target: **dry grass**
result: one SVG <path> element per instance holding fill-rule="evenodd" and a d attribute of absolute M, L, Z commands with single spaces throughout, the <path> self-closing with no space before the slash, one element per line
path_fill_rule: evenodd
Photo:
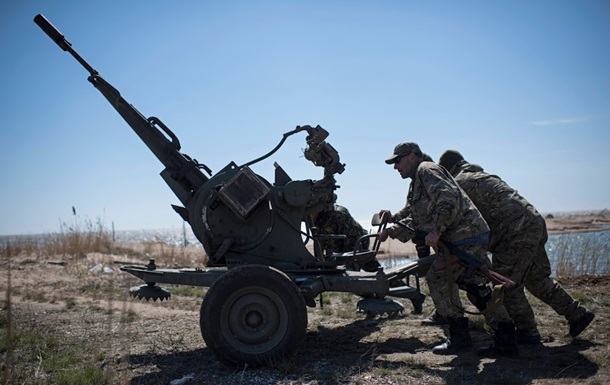
<path fill-rule="evenodd" d="M 158 263 L 166 267 L 202 266 L 208 258 L 201 247 L 182 247 L 161 242 L 148 242 L 137 244 L 122 244 L 113 242 L 111 234 L 99 220 L 95 222 L 87 220 L 73 225 L 61 224 L 59 232 L 48 234 L 43 237 L 13 237 L 12 241 L 0 244 L 0 261 L 6 268 L 6 283 L 0 285 L 6 296 L 0 301 L 0 354 L 2 361 L 0 378 L 3 384 L 22 384 L 35 385 L 42 384 L 89 385 L 113 383 L 112 374 L 102 368 L 106 362 L 107 345 L 93 343 L 87 338 L 79 338 L 66 341 L 57 336 L 64 334 L 47 323 L 35 321 L 39 316 L 33 312 L 20 313 L 18 324 L 14 320 L 12 301 L 13 295 L 20 295 L 23 301 L 47 304 L 63 303 L 66 310 L 82 308 L 83 313 L 102 312 L 109 316 L 109 326 L 113 313 L 123 323 L 134 322 L 138 318 L 137 313 L 123 305 L 121 312 L 113 309 L 113 299 L 125 291 L 125 287 L 117 287 L 111 282 L 85 282 L 79 287 L 71 288 L 80 294 L 89 295 L 95 300 L 87 304 L 80 304 L 72 297 L 60 299 L 44 288 L 29 287 L 25 290 L 12 288 L 11 271 L 44 260 L 48 263 L 66 265 L 65 271 L 70 275 L 85 278 L 88 273 L 89 260 L 109 264 L 120 261 L 144 263 L 150 258 L 155 258 Z M 203 289 L 179 287 L 178 296 L 203 296 Z M 177 300 L 171 306 L 195 310 L 199 307 L 194 301 Z M 100 300 L 108 302 L 106 307 L 98 305 Z M 20 261 L 19 265 L 14 265 L 16 260 Z M 61 281 L 55 284 L 62 286 Z"/>
<path fill-rule="evenodd" d="M 187 369 L 198 375 L 195 383 L 274 384 L 372 384 L 395 383 L 460 384 L 489 383 L 506 384 L 559 384 L 576 383 L 559 370 L 554 378 L 528 379 L 512 370 L 473 372 L 474 359 L 469 358 L 432 364 L 428 355 L 412 354 L 396 357 L 391 352 L 403 349 L 407 341 L 416 341 L 420 344 L 432 344 L 438 341 L 438 333 L 413 330 L 405 327 L 405 318 L 387 320 L 380 324 L 370 323 L 353 310 L 359 297 L 343 293 L 323 293 L 322 306 L 309 311 L 315 321 L 310 328 L 309 341 L 296 358 L 283 361 L 262 370 L 243 368 L 237 371 L 222 368 L 211 358 L 192 347 L 201 345 L 199 333 L 183 333 L 186 328 L 179 325 L 193 322 L 205 289 L 182 286 L 174 288 L 172 300 L 162 308 L 181 312 L 168 327 L 151 324 L 124 297 L 125 289 L 134 284 L 135 278 L 122 274 L 118 276 L 92 276 L 87 269 L 95 260 L 108 264 L 120 261 L 146 263 L 148 258 L 156 258 L 157 264 L 166 267 L 203 266 L 207 257 L 201 248 L 173 246 L 159 242 L 136 244 L 117 244 L 98 222 L 63 228 L 56 234 L 49 234 L 47 243 L 24 242 L 0 244 L 1 263 L 6 274 L 0 288 L 5 294 L 0 305 L 0 348 L 2 384 L 167 384 L 169 378 L 180 378 Z M 26 269 L 41 260 L 67 264 L 61 270 L 78 280 L 75 286 L 67 280 L 40 285 L 14 287 L 11 273 L 17 269 Z M 558 269 L 560 277 L 577 276 L 608 262 L 609 246 L 585 245 L 584 256 L 573 258 L 575 251 L 565 245 Z M 588 307 L 597 310 L 599 324 L 593 331 L 595 340 L 607 347 L 609 324 L 606 316 L 610 310 L 610 298 L 607 293 L 594 292 L 587 284 L 569 292 Z M 564 336 L 566 321 L 552 312 L 552 316 L 539 317 L 541 334 L 551 339 L 544 342 L 569 342 Z M 594 350 L 581 357 L 589 364 L 601 368 L 610 367 L 610 348 Z M 134 362 L 125 362 L 126 343 L 132 344 L 137 337 L 143 351 Z M 550 359 L 544 350 L 529 353 L 524 362 L 545 362 Z M 536 314 L 550 314 L 548 306 L 528 295 Z M 471 317 L 471 330 L 483 333 L 486 327 L 481 317 Z M 24 305 L 16 313 L 12 301 L 17 295 Z M 566 371 L 573 370 L 581 362 L 565 362 Z M 552 359 L 561 359 L 561 354 L 570 352 L 559 347 Z M 430 301 L 425 301 L 424 314 L 432 311 Z M 60 293 L 78 293 L 74 295 L 54 294 L 50 287 Z M 138 381 L 129 380 L 138 369 Z M 593 377 L 586 383 L 603 383 Z M 342 355 L 348 357 L 349 365 L 342 361 Z M 173 357 L 170 364 L 165 357 Z"/>

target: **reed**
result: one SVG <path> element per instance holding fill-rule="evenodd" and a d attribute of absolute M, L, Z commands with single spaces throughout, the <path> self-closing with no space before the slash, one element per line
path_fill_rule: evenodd
<path fill-rule="evenodd" d="M 100 253 L 107 259 L 137 261 L 145 264 L 149 258 L 155 258 L 157 265 L 165 267 L 204 266 L 207 258 L 202 248 L 168 244 L 160 240 L 133 244 L 113 242 L 110 231 L 103 226 L 102 221 L 86 221 L 70 224 L 62 223 L 58 232 L 46 235 L 43 241 L 22 239 L 14 243 L 0 243 L 0 260 L 1 268 L 0 290 L 5 291 L 0 306 L 0 353 L 3 363 L 0 367 L 2 384 L 24 383 L 33 384 L 103 384 L 126 383 L 109 370 L 120 353 L 124 352 L 128 339 L 121 338 L 120 331 L 138 323 L 141 318 L 124 297 L 129 286 L 142 283 L 127 274 L 107 275 L 93 275 L 88 273 L 89 253 Z M 581 275 L 609 275 L 610 244 L 590 237 L 577 244 L 568 236 L 555 238 L 549 246 L 557 257 L 556 276 L 569 277 Z M 62 292 L 63 296 L 35 286 L 15 288 L 11 273 L 16 269 L 26 269 L 39 260 L 58 260 L 67 261 L 65 273 L 80 277 L 78 287 L 69 290 L 57 282 L 52 288 Z M 311 310 L 321 316 L 341 321 L 357 322 L 362 316 L 354 311 L 359 297 L 343 293 L 325 293 L 323 297 L 324 307 Z M 380 364 L 365 354 L 361 367 L 363 371 L 378 370 L 381 376 L 433 376 L 426 372 L 425 360 L 419 354 L 409 358 L 406 365 Z M 35 313 L 29 305 L 14 309 L 15 297 L 23 303 L 59 306 L 65 314 L 48 313 L 42 316 L 82 317 L 82 332 L 69 338 L 64 337 L 66 332 L 58 320 L 51 327 L 40 319 L 42 313 Z M 171 291 L 176 296 L 169 307 L 196 312 L 204 289 L 181 286 Z M 563 333 L 567 325 L 559 315 L 540 319 L 540 328 L 544 335 L 558 335 L 558 329 Z M 590 299 L 587 293 L 574 292 L 580 301 L 598 309 L 608 306 L 605 297 Z M 169 336 L 154 347 L 167 346 L 178 351 L 185 343 L 180 336 Z M 317 376 L 322 381 L 327 375 L 331 382 L 339 382 L 350 377 L 345 373 L 337 374 L 333 371 Z M 547 306 L 528 295 L 536 314 L 544 314 L 549 311 Z M 482 317 L 472 317 L 471 326 L 474 331 L 486 329 Z M 384 257 L 395 258 L 405 257 L 397 248 L 384 252 Z M 88 329 L 101 324 L 105 336 L 95 335 Z M 608 365 L 608 357 L 594 358 L 600 368 Z M 436 337 L 417 336 L 431 345 Z M 426 301 L 424 313 L 432 312 L 430 301 Z M 385 322 L 405 322 L 402 318 Z M 410 304 L 406 303 L 406 313 L 410 311 Z M 77 298 L 68 294 L 78 291 Z M 297 366 L 289 361 L 288 366 Z M 406 338 L 401 335 L 394 338 Z"/>
<path fill-rule="evenodd" d="M 575 234 L 565 234 L 554 237 L 552 241 L 547 244 L 547 250 L 551 251 L 555 257 L 553 261 L 555 266 L 555 276 L 560 277 L 572 277 L 584 275 L 610 275 L 610 243 L 607 238 L 607 234 L 603 232 L 597 233 L 592 233 L 573 235 Z"/>
<path fill-rule="evenodd" d="M 110 335 L 121 326 L 138 320 L 137 313 L 126 304 L 127 298 L 122 298 L 122 309 L 115 309 L 115 298 L 126 293 L 132 278 L 121 274 L 116 280 L 110 276 L 88 274 L 91 261 L 90 254 L 100 254 L 105 262 L 124 259 L 146 263 L 149 258 L 155 258 L 158 264 L 168 267 L 202 266 L 208 258 L 202 248 L 168 244 L 160 241 L 137 244 L 114 243 L 111 231 L 105 228 L 101 220 L 79 220 L 75 217 L 73 223 L 61 222 L 58 231 L 40 236 L 19 236 L 0 242 L 0 262 L 1 268 L 0 290 L 5 294 L 0 301 L 0 356 L 2 360 L 0 367 L 0 384 L 43 384 L 98 385 L 116 383 L 117 380 L 109 370 L 107 353 L 117 349 L 121 342 L 110 342 L 88 336 L 65 339 L 66 330 L 60 328 L 63 322 L 59 319 L 52 322 L 53 327 L 44 322 L 37 322 L 38 314 L 29 306 L 20 306 L 16 311 L 12 298 L 19 297 L 22 303 L 35 303 L 57 305 L 64 304 L 63 312 L 84 316 L 84 324 L 107 323 L 102 328 Z M 63 272 L 80 278 L 78 287 L 64 288 L 61 282 L 53 283 L 51 289 L 43 284 L 23 285 L 16 287 L 10 277 L 14 268 L 25 269 L 41 262 L 46 265 L 58 264 L 64 266 Z M 66 292 L 93 298 L 84 303 L 77 300 Z M 189 306 L 187 310 L 196 310 L 196 306 Z M 175 304 L 184 308 L 184 303 Z"/>

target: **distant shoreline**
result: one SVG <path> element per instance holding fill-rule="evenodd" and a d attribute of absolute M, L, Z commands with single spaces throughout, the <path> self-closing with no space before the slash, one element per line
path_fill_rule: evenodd
<path fill-rule="evenodd" d="M 547 213 L 542 214 L 546 221 L 547 227 L 549 234 L 573 233 L 578 232 L 610 231 L 610 209 L 600 210 Z M 146 241 L 154 241 L 158 237 L 154 235 L 156 231 L 163 238 L 162 234 L 172 234 L 172 238 L 182 239 L 182 228 L 166 228 L 162 229 L 116 230 L 116 234 L 127 233 L 150 233 L 152 238 Z M 53 232 L 37 234 L 14 234 L 0 235 L 0 240 L 34 239 L 57 233 Z M 370 222 L 359 221 L 364 228 L 376 232 L 376 228 L 371 229 Z M 189 242 L 196 241 L 196 238 L 189 236 L 190 229 L 187 225 L 187 238 L 189 238 Z"/>
<path fill-rule="evenodd" d="M 556 234 L 582 232 L 606 231 L 610 230 L 610 210 L 602 210 L 602 211 L 586 214 L 574 214 L 562 215 L 546 214 L 545 218 L 549 234 Z"/>

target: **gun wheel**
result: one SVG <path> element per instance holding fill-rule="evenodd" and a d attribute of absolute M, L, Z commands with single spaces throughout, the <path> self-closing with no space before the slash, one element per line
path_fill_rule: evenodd
<path fill-rule="evenodd" d="M 200 313 L 200 325 L 203 338 L 207 346 L 225 363 L 258 365 L 268 363 L 281 358 L 289 353 L 304 339 L 307 325 L 307 311 L 305 301 L 298 288 L 284 273 L 271 267 L 262 265 L 247 265 L 231 269 L 216 280 L 208 290 L 202 302 Z"/>

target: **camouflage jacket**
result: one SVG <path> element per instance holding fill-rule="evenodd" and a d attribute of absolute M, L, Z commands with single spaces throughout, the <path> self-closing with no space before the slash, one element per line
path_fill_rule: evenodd
<path fill-rule="evenodd" d="M 345 207 L 335 204 L 333 210 L 324 211 L 320 212 L 315 222 L 318 234 L 342 234 L 346 235 L 346 239 L 333 239 L 320 241 L 323 250 L 331 250 L 336 253 L 343 253 L 353 251 L 358 238 L 368 233 L 351 215 Z M 359 248 L 366 248 L 368 245 L 368 239 L 367 237 L 366 244 Z"/>
<path fill-rule="evenodd" d="M 405 207 L 404 207 L 400 210 L 394 214 L 393 214 L 391 218 L 391 222 L 395 223 L 410 216 L 411 212 L 411 204 L 413 192 L 413 183 L 411 182 L 409 186 L 409 188 L 406 200 Z"/>
<path fill-rule="evenodd" d="M 479 210 L 488 224 L 491 232 L 488 249 L 492 252 L 501 240 L 509 240 L 516 234 L 521 233 L 524 229 L 535 221 L 543 220 L 541 216 L 533 206 L 514 189 L 512 188 L 498 176 L 487 173 L 479 165 L 471 164 L 464 160 L 457 163 L 450 171 L 458 183 L 467 194 Z"/>
<path fill-rule="evenodd" d="M 411 229 L 422 231 L 427 233 L 434 232 L 440 235 L 443 239 L 454 242 L 476 237 L 489 232 L 489 228 L 481 215 L 472 202 L 448 172 L 442 167 L 432 162 L 421 162 L 412 181 L 412 195 L 410 203 L 411 211 L 410 216 L 401 220 L 399 224 L 389 228 L 389 236 L 405 242 L 413 238 L 415 234 Z"/>
<path fill-rule="evenodd" d="M 393 215 L 392 214 L 391 221 L 395 223 L 410 216 L 411 211 L 411 207 L 410 207 L 412 199 L 413 193 L 413 182 L 411 182 L 409 186 L 409 188 L 406 200 L 405 207 L 404 207 Z"/>

